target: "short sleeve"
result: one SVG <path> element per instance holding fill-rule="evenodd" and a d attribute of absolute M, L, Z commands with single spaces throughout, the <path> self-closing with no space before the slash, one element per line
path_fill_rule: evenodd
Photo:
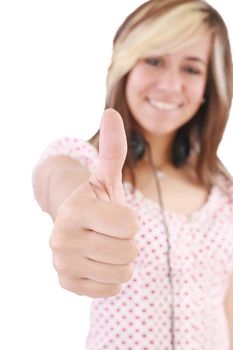
<path fill-rule="evenodd" d="M 97 166 L 98 162 L 98 153 L 95 147 L 88 142 L 77 138 L 65 137 L 56 140 L 49 145 L 47 147 L 43 152 L 38 162 L 35 166 L 32 173 L 32 184 L 34 188 L 35 177 L 37 170 L 40 164 L 48 158 L 50 157 L 62 155 L 68 156 L 74 159 L 79 161 L 82 165 L 86 167 L 91 171 Z"/>
<path fill-rule="evenodd" d="M 230 273 L 233 273 L 233 180 L 228 177 L 224 176 L 226 177 L 223 177 L 223 182 L 225 190 L 226 194 L 227 192 L 226 206 L 228 210 L 229 214 L 228 216 L 229 228 L 230 233 L 228 237 L 226 237 L 226 240 L 228 240 L 227 249 L 229 252 L 229 269 Z"/>
<path fill-rule="evenodd" d="M 95 147 L 88 142 L 77 138 L 66 137 L 56 140 L 48 146 L 42 154 L 41 159 L 40 157 L 39 163 L 43 162 L 46 159 L 51 156 L 65 155 L 79 161 L 83 165 L 89 168 L 90 170 L 95 167 L 98 161 L 98 153 Z"/>

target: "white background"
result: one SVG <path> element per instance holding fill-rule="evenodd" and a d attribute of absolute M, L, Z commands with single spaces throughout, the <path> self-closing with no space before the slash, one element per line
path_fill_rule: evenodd
<path fill-rule="evenodd" d="M 9 350 L 19 349 L 30 350 L 48 349 L 65 350 L 83 350 L 88 329 L 90 300 L 65 291 L 59 287 L 56 274 L 52 267 L 48 241 L 52 226 L 50 218 L 40 210 L 33 198 L 31 186 L 31 171 L 45 146 L 55 139 L 62 136 L 77 136 L 84 139 L 89 137 L 97 130 L 104 105 L 106 70 L 110 60 L 112 39 L 117 28 L 127 14 L 143 1 L 132 0 L 92 0 L 88 1 L 56 0 L 14 0 L 2 0 L 0 4 L 0 115 L 1 119 L 0 138 L 1 173 L 0 209 L 0 349 Z M 219 154 L 228 168 L 233 174 L 232 149 L 233 121 L 231 117 Z M 233 29 L 230 18 L 230 0 L 209 1 L 218 8 L 228 24 L 232 39 Z"/>

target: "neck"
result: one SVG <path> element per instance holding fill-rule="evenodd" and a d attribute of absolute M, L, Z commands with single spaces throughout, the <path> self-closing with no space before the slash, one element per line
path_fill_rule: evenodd
<path fill-rule="evenodd" d="M 167 165 L 171 164 L 171 150 L 174 137 L 173 133 L 172 135 L 168 134 L 170 135 L 147 135 L 147 137 L 146 138 L 150 146 L 151 154 L 151 159 L 155 167 L 159 169 L 162 169 Z"/>

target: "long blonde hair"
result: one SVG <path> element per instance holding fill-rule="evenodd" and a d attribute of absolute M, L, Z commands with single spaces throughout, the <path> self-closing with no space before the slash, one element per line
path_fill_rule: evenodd
<path fill-rule="evenodd" d="M 162 55 L 179 51 L 195 43 L 206 33 L 210 33 L 213 38 L 212 51 L 209 64 L 205 96 L 205 102 L 191 120 L 177 131 L 173 146 L 174 149 L 179 149 L 179 140 L 186 138 L 194 144 L 198 144 L 200 150 L 196 169 L 200 179 L 209 188 L 215 181 L 216 175 L 223 171 L 229 176 L 217 156 L 217 150 L 227 123 L 231 105 L 233 89 L 233 77 L 231 52 L 227 28 L 220 14 L 206 2 L 201 0 L 150 0 L 140 6 L 128 16 L 118 30 L 113 41 L 113 49 L 112 58 L 107 77 L 106 108 L 115 108 L 122 116 L 125 126 L 129 146 L 125 166 L 134 171 L 135 157 L 130 146 L 130 139 L 133 131 L 140 134 L 140 129 L 128 107 L 125 95 L 125 87 L 128 74 L 140 58 Z M 173 161 L 175 165 L 180 166 L 179 162 Z"/>

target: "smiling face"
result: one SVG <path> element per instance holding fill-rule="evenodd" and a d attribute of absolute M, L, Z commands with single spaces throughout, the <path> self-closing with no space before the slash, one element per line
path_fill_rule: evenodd
<path fill-rule="evenodd" d="M 144 135 L 163 135 L 172 134 L 180 127 L 190 120 L 195 114 L 203 102 L 208 70 L 208 65 L 211 46 L 211 39 L 210 35 L 206 35 L 195 44 L 179 52 L 159 57 L 151 57 L 139 60 L 130 72 L 127 80 L 126 89 L 126 97 L 129 108 L 134 117 L 142 128 Z"/>

